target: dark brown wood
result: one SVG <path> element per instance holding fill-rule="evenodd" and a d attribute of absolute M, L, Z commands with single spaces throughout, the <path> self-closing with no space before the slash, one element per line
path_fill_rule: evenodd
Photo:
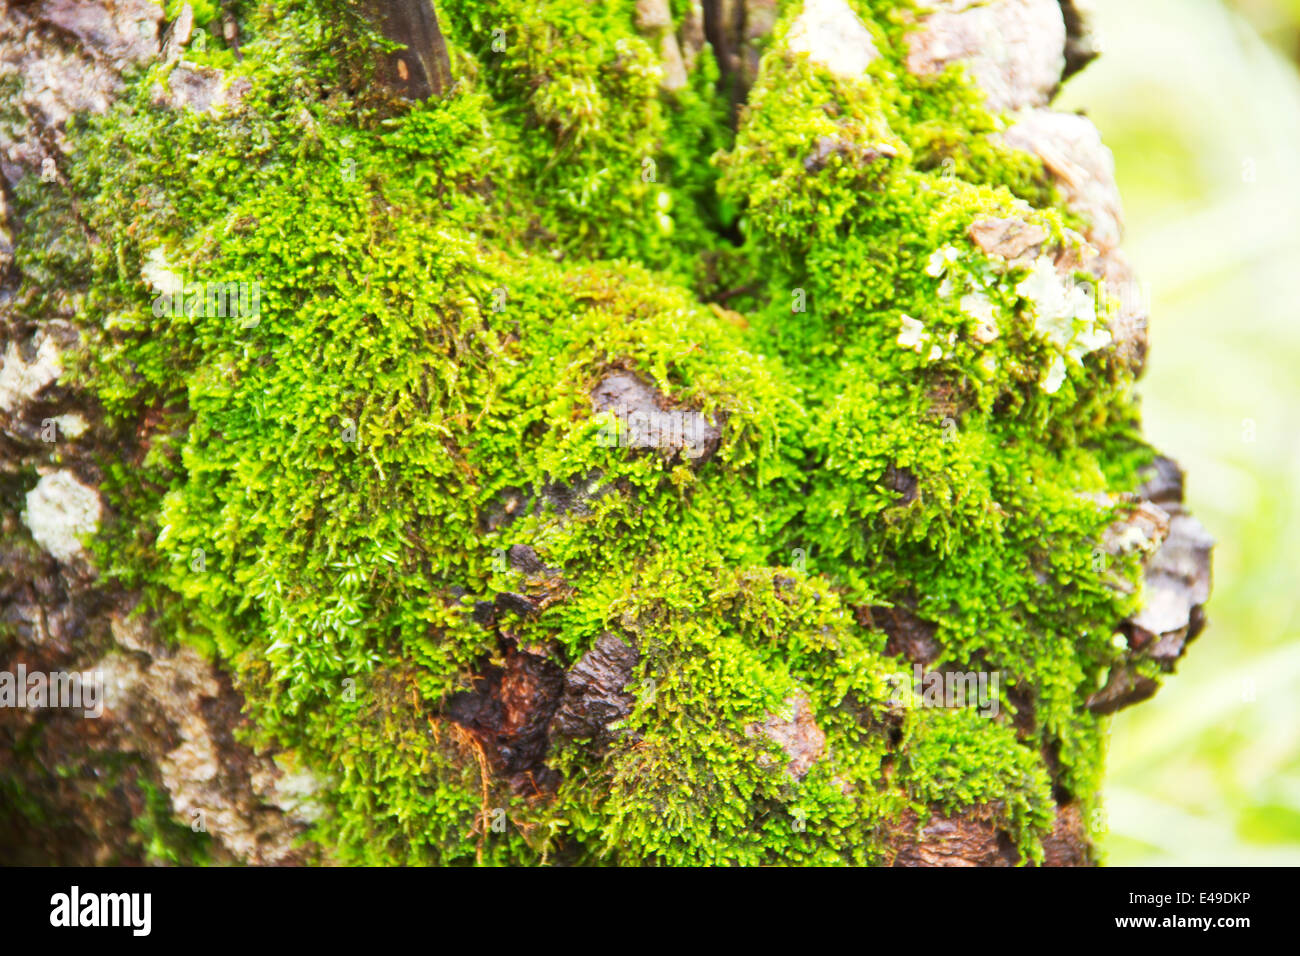
<path fill-rule="evenodd" d="M 410 99 L 424 99 L 444 93 L 452 83 L 450 59 L 432 0 L 368 0 L 366 8 L 385 37 L 403 45 L 386 56 L 380 71 L 380 80 Z"/>

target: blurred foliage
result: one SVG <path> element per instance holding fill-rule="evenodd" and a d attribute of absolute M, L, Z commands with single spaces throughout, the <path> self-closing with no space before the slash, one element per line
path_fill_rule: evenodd
<path fill-rule="evenodd" d="M 1106 788 L 1110 827 L 1104 842 L 1110 864 L 1300 864 L 1300 670 L 1300 607 L 1295 542 L 1300 530 L 1300 394 L 1300 324 L 1295 321 L 1292 278 L 1300 249 L 1300 195 L 1291 166 L 1300 146 L 1300 79 L 1285 58 L 1300 51 L 1300 1 L 1101 0 L 1096 5 L 1106 55 L 1069 85 L 1060 106 L 1086 108 L 1114 152 L 1128 216 L 1126 248 L 1152 294 L 1151 361 L 1141 387 L 1149 439 L 1186 466 L 1189 504 L 1218 539 L 1209 627 L 1154 701 L 1116 718 Z"/>
<path fill-rule="evenodd" d="M 1300 61 L 1300 0 L 1228 0 L 1228 5 L 1246 19 L 1257 32 L 1292 60 Z"/>

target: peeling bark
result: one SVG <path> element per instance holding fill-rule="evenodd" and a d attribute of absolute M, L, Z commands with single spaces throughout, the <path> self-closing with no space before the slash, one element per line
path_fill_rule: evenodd
<path fill-rule="evenodd" d="M 723 436 L 718 425 L 699 412 L 671 407 L 665 396 L 630 373 L 616 372 L 607 376 L 592 390 L 591 398 L 594 411 L 614 413 L 620 424 L 620 442 L 631 448 L 655 449 L 665 456 L 674 457 L 680 455 L 697 467 L 710 459 L 718 450 Z"/>
<path fill-rule="evenodd" d="M 1020 856 L 1010 836 L 989 822 L 993 814 L 989 808 L 976 808 L 966 813 L 950 816 L 936 812 L 922 825 L 914 813 L 909 812 L 894 831 L 895 854 L 892 865 L 902 867 L 1007 867 L 1019 864 Z M 1071 804 L 1058 809 L 1051 835 L 1043 843 L 1045 866 L 1086 866 L 1094 863 L 1082 818 L 1077 805 Z"/>
<path fill-rule="evenodd" d="M 825 734 L 817 725 L 807 697 L 801 693 L 784 700 L 787 713 L 768 715 L 762 724 L 750 724 L 745 731 L 752 737 L 763 736 L 779 745 L 789 759 L 785 771 L 789 777 L 795 780 L 803 779 L 815 762 L 824 755 L 826 746 Z"/>
<path fill-rule="evenodd" d="M 591 650 L 584 654 L 565 676 L 563 694 L 551 727 L 552 733 L 562 737 L 592 740 L 596 746 L 606 746 L 619 736 L 610 726 L 631 713 L 635 698 L 626 688 L 639 657 L 638 651 L 609 632 L 600 636 Z"/>

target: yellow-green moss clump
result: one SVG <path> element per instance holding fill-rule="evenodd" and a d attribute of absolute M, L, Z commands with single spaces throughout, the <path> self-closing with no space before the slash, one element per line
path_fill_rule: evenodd
<path fill-rule="evenodd" d="M 887 2 L 856 3 L 882 54 L 861 80 L 844 80 L 785 50 L 786 9 L 734 134 L 706 47 L 681 91 L 663 92 L 656 48 L 636 30 L 634 2 L 439 2 L 456 84 L 446 95 L 409 106 L 375 97 L 364 70 L 380 40 L 329 4 L 246 5 L 240 59 L 217 43 L 186 58 L 222 68 L 225 94 L 208 112 L 163 105 L 173 65 L 155 64 L 111 113 L 73 132 L 75 190 L 103 200 L 80 210 L 98 240 L 80 263 L 57 248 L 26 248 L 24 267 L 92 275 L 83 315 L 95 359 L 79 371 L 126 437 L 148 436 L 143 467 L 106 462 L 114 516 L 96 548 L 112 580 L 147 592 L 161 631 L 207 648 L 235 674 L 260 741 L 291 750 L 327 782 L 329 808 L 312 834 L 331 858 L 347 862 L 882 862 L 899 819 L 977 807 L 1013 836 L 1025 860 L 1038 860 L 1059 801 L 1090 806 L 1098 786 L 1104 726 L 1081 706 L 1117 655 L 1112 629 L 1132 608 L 1136 557 L 1097 571 L 1098 542 L 1114 516 L 1094 494 L 1129 488 L 1142 457 L 1127 373 L 1082 305 L 1051 328 L 1035 315 L 1037 265 L 994 261 L 967 238 L 973 220 L 1006 215 L 1037 224 L 1064 255 L 1078 240 L 1039 164 L 983 135 L 999 129 L 959 68 L 923 81 L 901 67 L 904 20 Z M 566 671 L 608 631 L 636 649 L 631 708 L 603 745 L 551 736 L 545 780 L 512 781 L 477 737 L 448 715 L 448 701 L 511 655 L 526 653 Z M 621 448 L 590 393 L 613 370 L 628 370 L 723 431 L 716 456 Z M 937 625 L 938 665 L 1000 674 L 996 712 L 904 705 L 894 673 L 913 671 L 872 624 L 890 604 Z M 256 322 L 185 312 L 155 317 L 155 296 L 174 281 L 261 284 Z M 760 726 L 805 706 L 825 742 L 801 771 Z M 545 569 L 521 570 L 505 554 L 528 545 Z M 484 605 L 500 593 L 530 594 L 530 603 Z"/>

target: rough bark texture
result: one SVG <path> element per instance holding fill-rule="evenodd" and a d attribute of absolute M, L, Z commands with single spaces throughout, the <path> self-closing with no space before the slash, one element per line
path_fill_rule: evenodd
<path fill-rule="evenodd" d="M 13 249 L 26 224 L 15 211 L 15 190 L 41 188 L 68 208 L 71 231 L 56 241 L 92 245 L 99 241 L 77 211 L 96 197 L 75 193 L 66 174 L 66 128 L 74 115 L 103 114 L 121 91 L 123 74 L 161 60 L 181 60 L 156 108 L 199 111 L 237 104 L 248 88 L 223 84 L 219 70 L 183 61 L 194 28 L 188 13 L 170 25 L 150 0 L 0 0 L 0 426 L 0 671 L 103 671 L 108 690 L 102 718 L 90 721 L 68 710 L 0 709 L 0 862 L 104 863 L 196 858 L 275 864 L 330 860 L 330 851 L 299 839 L 321 810 L 312 796 L 327 783 L 287 762 L 271 746 L 250 744 L 243 698 L 221 663 L 154 631 L 133 590 L 95 566 L 82 541 L 114 516 L 98 493 L 106 461 L 142 462 L 166 408 L 137 423 L 134 444 L 121 448 L 121 429 L 107 427 L 97 402 L 66 375 L 82 342 L 80 300 L 87 290 L 16 272 Z M 547 758 L 553 743 L 567 739 L 600 754 L 612 746 L 641 746 L 619 727 L 637 700 L 628 684 L 648 649 L 606 631 L 583 653 L 568 655 L 516 641 L 511 627 L 567 600 L 566 580 L 528 545 L 515 545 L 502 557 L 522 578 L 521 588 L 480 597 L 473 618 L 497 635 L 498 648 L 429 722 L 456 735 L 464 765 L 481 774 L 484 792 L 500 783 L 527 800 L 546 801 L 560 780 Z M 937 74 L 952 62 L 966 63 L 992 109 L 1019 111 L 1001 138 L 1041 159 L 1097 254 L 1085 268 L 1115 284 L 1132 281 L 1119 249 L 1121 215 L 1110 156 L 1088 119 L 1047 108 L 1056 86 L 1093 56 L 1080 4 L 1050 0 L 932 3 L 911 26 L 907 67 L 918 75 Z M 1160 458 L 1137 493 L 1104 502 L 1127 512 L 1103 544 L 1107 559 L 1144 549 L 1146 606 L 1122 624 L 1126 656 L 1085 705 L 1101 715 L 1150 697 L 1158 685 L 1148 668 L 1169 670 L 1204 626 L 1211 540 L 1182 506 L 1182 476 L 1175 463 Z M 675 24 L 666 1 L 640 0 L 635 25 L 661 57 L 665 91 L 684 89 L 707 42 L 719 63 L 722 84 L 738 109 L 758 75 L 763 44 L 778 18 L 777 4 L 763 0 L 702 0 Z M 629 370 L 613 367 L 589 391 L 591 411 L 631 417 L 623 444 L 697 471 L 720 452 L 727 419 L 673 400 Z M 888 823 L 887 861 L 899 866 L 1013 865 L 1023 860 L 996 807 L 976 805 L 959 812 L 907 813 Z M 386 4 L 381 27 L 404 47 L 379 64 L 379 77 L 413 100 L 440 96 L 452 86 L 451 61 L 432 3 Z M 879 55 L 871 31 L 843 0 L 810 0 L 787 34 L 789 47 L 835 75 L 860 76 Z M 804 693 L 744 728 L 747 739 L 776 745 L 794 782 L 827 755 L 826 738 Z M 600 475 L 577 482 L 554 481 L 538 493 L 508 488 L 478 517 L 481 532 L 494 532 L 527 514 L 585 515 L 600 507 Z M 884 654 L 920 666 L 943 661 L 936 629 L 904 598 L 855 610 L 858 624 L 885 634 Z M 971 225 L 970 238 L 982 251 L 1029 263 L 1054 247 L 1042 228 L 1014 217 L 992 217 Z M 1087 865 L 1094 854 L 1077 798 L 1057 788 L 1055 822 L 1041 844 L 1046 865 Z M 807 174 L 891 159 L 893 147 L 822 138 L 802 164 Z M 1124 366 L 1139 372 L 1147 351 L 1142 303 L 1131 301 L 1111 324 L 1114 348 Z M 891 464 L 885 482 L 905 507 L 918 496 L 916 476 Z M 1031 700 L 1015 718 L 1025 739 L 1038 739 Z M 1056 252 L 1059 271 L 1079 266 Z"/>
<path fill-rule="evenodd" d="M 101 580 L 77 536 L 96 530 L 104 508 L 95 490 L 105 456 L 129 459 L 145 450 L 104 447 L 95 402 L 62 381 L 65 364 L 80 342 L 75 326 L 79 288 L 34 289 L 0 260 L 0 336 L 5 346 L 0 378 L 0 476 L 5 490 L 0 556 L 0 604 L 7 641 L 0 670 L 103 672 L 105 685 L 104 715 L 96 720 L 66 709 L 0 708 L 0 780 L 7 786 L 0 804 L 0 857 L 7 862 L 77 864 L 125 863 L 186 852 L 197 834 L 209 833 L 208 859 L 266 864 L 304 861 L 308 855 L 294 845 L 306 817 L 293 781 L 268 753 L 259 753 L 234 739 L 244 725 L 241 697 L 220 669 L 191 649 L 173 647 L 134 616 L 135 596 Z M 120 88 L 120 74 L 162 56 L 162 8 L 147 0 L 89 3 L 52 1 L 0 4 L 0 80 L 7 84 L 0 130 L 0 168 L 6 195 L 23 179 L 42 181 L 50 191 L 63 191 L 65 127 L 73 115 L 105 111 Z M 28 306 L 37 291 L 53 295 L 64 317 L 33 324 Z M 24 224 L 0 214 L 0 249 Z"/>

